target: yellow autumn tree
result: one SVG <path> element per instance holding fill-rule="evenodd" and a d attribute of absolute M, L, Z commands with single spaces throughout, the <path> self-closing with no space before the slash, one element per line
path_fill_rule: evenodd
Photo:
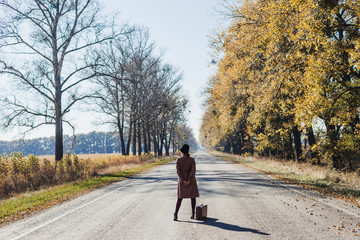
<path fill-rule="evenodd" d="M 308 1 L 310 4 L 304 9 L 303 16 L 308 15 L 312 17 L 303 18 L 300 30 L 297 36 L 303 46 L 307 64 L 301 83 L 304 89 L 304 93 L 301 98 L 296 101 L 297 122 L 308 124 L 315 121 L 320 125 L 324 126 L 323 142 L 320 146 L 324 156 L 332 160 L 333 167 L 338 169 L 346 167 L 353 168 L 353 162 L 359 160 L 359 147 L 360 140 L 359 129 L 360 85 L 359 76 L 359 31 L 360 27 L 359 23 L 360 11 L 359 7 L 360 1 Z M 303 1 L 293 1 L 304 7 Z"/>
<path fill-rule="evenodd" d="M 307 158 L 319 164 L 319 159 L 330 159 L 334 168 L 353 167 L 353 163 L 359 160 L 360 149 L 359 124 L 359 78 L 360 74 L 359 69 L 359 23 L 360 1 L 290 0 L 253 0 L 229 5 L 227 15 L 231 17 L 231 25 L 215 37 L 214 49 L 219 55 L 218 70 L 208 90 L 208 108 L 203 120 L 202 129 L 211 129 L 216 126 L 217 134 L 213 136 L 211 147 L 224 146 L 223 150 L 238 151 L 239 146 L 244 150 L 247 146 L 254 147 L 261 154 L 302 160 Z"/>

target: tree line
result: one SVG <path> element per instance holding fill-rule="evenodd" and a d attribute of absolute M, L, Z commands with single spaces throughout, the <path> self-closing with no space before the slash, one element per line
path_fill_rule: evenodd
<path fill-rule="evenodd" d="M 210 80 L 206 90 L 207 100 L 201 128 L 201 140 L 207 147 L 213 147 L 226 152 L 257 154 L 301 161 L 310 161 L 314 164 L 319 164 L 323 161 L 330 161 L 334 169 L 353 169 L 360 161 L 360 70 L 359 66 L 360 32 L 360 1 L 292 0 L 257 0 L 225 4 L 221 11 L 230 21 L 230 25 L 213 37 L 211 43 L 216 58 L 217 72 Z"/>
<path fill-rule="evenodd" d="M 75 140 L 73 136 L 64 135 L 64 152 L 80 154 L 110 153 L 117 153 L 121 152 L 119 139 L 116 133 L 95 132 L 91 132 L 86 134 L 77 134 Z M 32 154 L 39 156 L 40 155 L 54 155 L 55 151 L 55 137 L 41 137 L 43 138 L 25 139 L 27 140 L 22 139 L 10 141 L 0 141 L 0 153 L 9 155 L 13 152 L 18 152 L 20 148 L 22 153 L 25 156 Z"/>
<path fill-rule="evenodd" d="M 121 147 L 120 140 L 116 132 L 95 132 L 80 134 L 76 134 L 76 138 L 69 135 L 64 135 L 64 152 L 68 153 L 85 154 L 110 153 L 121 153 Z M 26 139 L 21 139 L 10 141 L 0 141 L 0 152 L 9 156 L 14 152 L 18 152 L 20 148 L 22 153 L 25 156 L 32 154 L 37 156 L 42 155 L 54 155 L 55 147 L 55 137 L 40 137 L 42 138 Z M 191 137 L 191 130 L 188 128 L 188 136 L 186 133 L 181 135 L 186 138 L 181 140 L 183 142 L 189 142 L 196 150 L 197 144 L 195 138 Z M 178 149 L 170 149 L 175 151 Z"/>
<path fill-rule="evenodd" d="M 150 41 L 148 30 L 143 27 L 120 23 L 117 15 L 105 15 L 99 2 L 95 0 L 71 1 L 64 0 L 30 1 L 11 0 L 0 2 L 1 17 L 0 22 L 0 73 L 3 79 L 8 79 L 17 90 L 6 94 L 2 101 L 2 121 L 5 128 L 17 126 L 28 131 L 47 125 L 55 125 L 55 160 L 60 160 L 64 153 L 63 123 L 76 131 L 67 115 L 75 106 L 83 103 L 90 110 L 104 114 L 101 124 L 111 124 L 117 132 L 122 154 L 127 155 L 131 152 L 137 154 L 153 152 L 158 155 L 169 154 L 171 145 L 175 150 L 189 136 L 184 113 L 188 100 L 182 96 L 180 82 L 182 75 L 178 69 L 171 65 L 163 62 L 161 54 L 157 54 L 154 43 Z"/>

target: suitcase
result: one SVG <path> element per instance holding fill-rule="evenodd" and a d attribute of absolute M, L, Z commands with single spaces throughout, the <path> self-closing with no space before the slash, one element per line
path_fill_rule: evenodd
<path fill-rule="evenodd" d="M 199 220 L 207 217 L 207 205 L 205 205 L 201 204 L 201 205 L 196 207 L 196 219 Z"/>

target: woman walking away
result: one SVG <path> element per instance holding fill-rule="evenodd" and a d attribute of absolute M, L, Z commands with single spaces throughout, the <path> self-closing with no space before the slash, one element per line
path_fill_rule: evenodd
<path fill-rule="evenodd" d="M 178 220 L 178 212 L 180 208 L 183 198 L 191 198 L 192 214 L 191 219 L 194 219 L 196 201 L 196 197 L 199 197 L 199 193 L 197 184 L 195 176 L 196 170 L 196 166 L 194 158 L 190 157 L 189 152 L 189 145 L 185 144 L 180 149 L 183 156 L 177 159 L 176 166 L 178 178 L 178 189 L 177 194 L 178 198 L 174 215 L 174 221 Z"/>

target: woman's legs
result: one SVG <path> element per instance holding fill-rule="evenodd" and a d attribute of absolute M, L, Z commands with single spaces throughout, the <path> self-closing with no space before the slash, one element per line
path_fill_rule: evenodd
<path fill-rule="evenodd" d="M 176 205 L 176 207 L 174 215 L 174 220 L 177 220 L 178 212 L 180 208 L 182 202 L 182 198 L 178 198 Z"/>
<path fill-rule="evenodd" d="M 195 210 L 196 202 L 196 198 L 191 198 L 192 213 L 192 218 L 191 216 L 192 220 L 194 218 Z"/>
<path fill-rule="evenodd" d="M 178 213 L 182 202 L 182 198 L 178 198 L 176 205 L 176 206 L 174 214 L 174 220 L 176 221 L 178 217 Z M 196 198 L 191 198 L 192 214 L 191 218 L 193 219 L 195 214 L 196 200 Z"/>

